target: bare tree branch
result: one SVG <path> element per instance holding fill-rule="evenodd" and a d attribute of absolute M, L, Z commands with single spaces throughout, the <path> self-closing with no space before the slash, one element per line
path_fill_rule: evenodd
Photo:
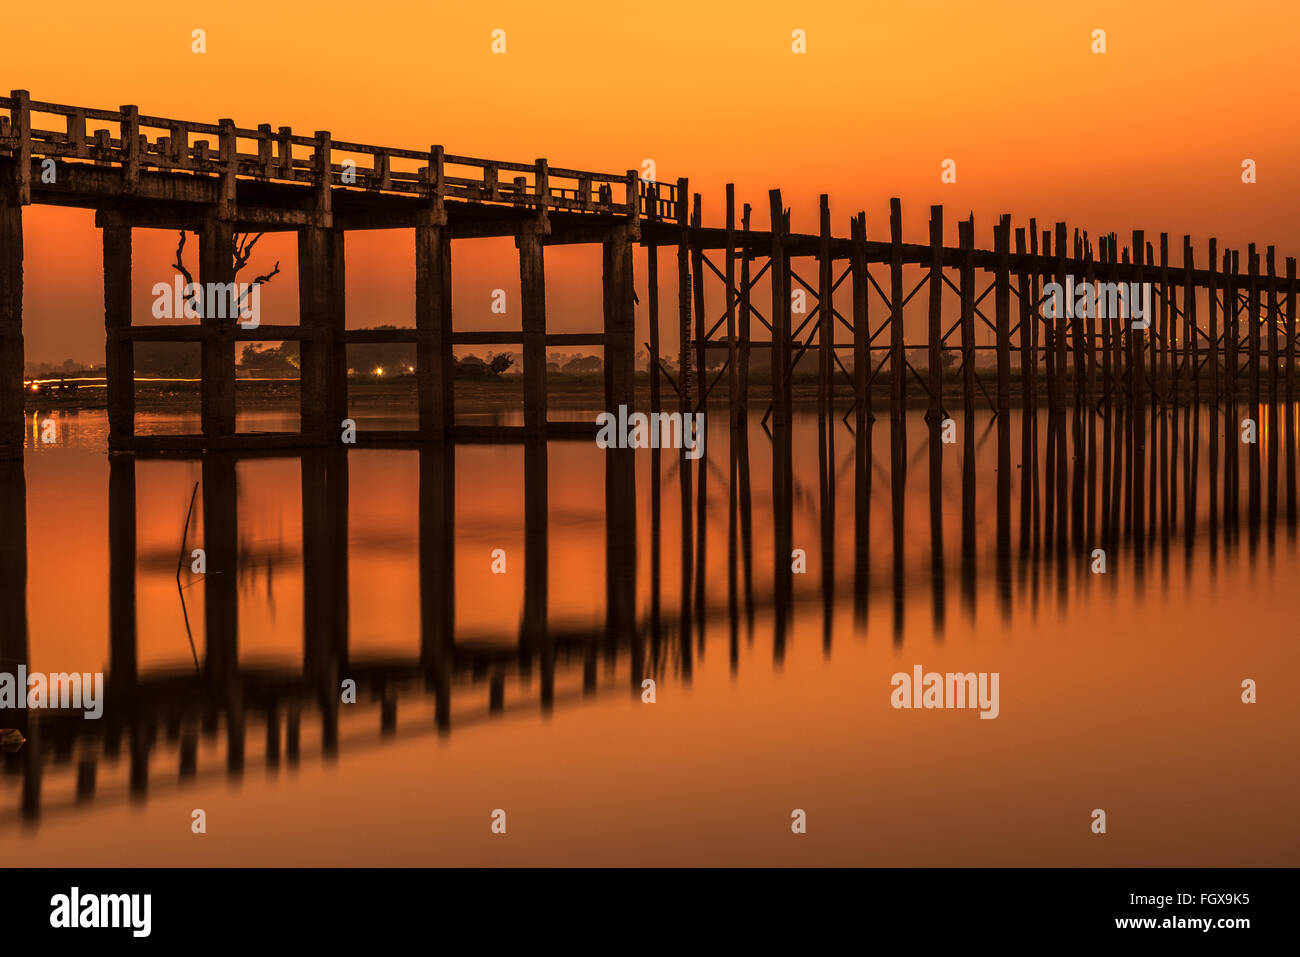
<path fill-rule="evenodd" d="M 185 281 L 185 295 L 186 301 L 202 319 L 202 305 L 201 300 L 195 291 L 197 287 L 190 272 L 184 264 L 183 255 L 186 239 L 186 230 L 179 230 L 179 241 L 176 253 L 176 261 L 173 266 L 183 277 Z"/>

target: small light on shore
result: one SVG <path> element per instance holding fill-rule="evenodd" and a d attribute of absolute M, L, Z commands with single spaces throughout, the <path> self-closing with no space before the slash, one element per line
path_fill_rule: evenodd
<path fill-rule="evenodd" d="M 375 375 L 382 377 L 384 374 L 384 369 L 381 367 L 377 367 L 374 371 Z"/>

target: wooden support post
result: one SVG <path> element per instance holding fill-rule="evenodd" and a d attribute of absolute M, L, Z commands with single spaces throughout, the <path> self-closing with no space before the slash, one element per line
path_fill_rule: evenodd
<path fill-rule="evenodd" d="M 928 281 L 928 359 L 929 403 L 927 418 L 935 420 L 942 418 L 942 372 L 943 339 L 942 316 L 943 276 L 943 205 L 933 205 L 931 209 L 930 228 L 930 259 Z"/>
<path fill-rule="evenodd" d="M 708 332 L 705 308 L 703 251 L 698 241 L 692 243 L 692 286 L 693 296 L 696 388 L 698 411 L 707 415 L 707 365 L 708 353 L 705 343 Z M 692 223 L 698 231 L 702 226 L 702 199 L 700 193 L 695 193 L 693 199 Z"/>
<path fill-rule="evenodd" d="M 445 438 L 455 420 L 454 381 L 455 362 L 452 349 L 451 242 L 448 226 L 428 223 L 415 228 L 417 361 L 419 429 L 424 436 L 436 440 Z M 521 278 L 523 274 L 523 249 L 521 245 Z"/>
<path fill-rule="evenodd" d="M 1136 408 L 1144 409 L 1146 404 L 1145 349 L 1146 336 L 1143 329 L 1133 327 L 1133 320 L 1130 309 L 1130 316 L 1126 319 L 1129 329 L 1132 376 L 1132 395 Z M 1133 251 L 1134 275 L 1138 293 L 1134 298 L 1141 302 L 1143 293 L 1145 244 L 1143 230 L 1133 230 Z M 1150 318 L 1149 314 L 1143 317 L 1143 321 L 1149 324 Z"/>
<path fill-rule="evenodd" d="M 1217 247 L 1217 239 L 1210 238 L 1208 248 L 1208 270 L 1209 274 L 1207 287 L 1208 297 L 1207 301 L 1208 311 L 1208 338 L 1211 405 L 1217 408 L 1220 400 L 1219 361 L 1219 342 L 1218 321 L 1219 305 Z M 1228 324 L 1225 317 L 1225 329 Z"/>
<path fill-rule="evenodd" d="M 1073 307 L 1067 290 L 1066 249 L 1067 225 L 1063 222 L 1057 222 L 1055 226 L 1055 250 L 1057 263 L 1055 272 L 1056 282 L 1060 285 L 1062 292 L 1057 304 L 1053 333 L 1055 375 L 1053 393 L 1053 411 L 1060 411 L 1064 410 L 1065 383 L 1067 364 L 1066 330 Z"/>
<path fill-rule="evenodd" d="M 1238 396 L 1239 344 L 1240 340 L 1239 323 L 1239 311 L 1237 307 L 1238 284 L 1236 255 L 1232 252 L 1225 249 L 1223 260 L 1224 284 L 1225 394 L 1234 407 Z"/>
<path fill-rule="evenodd" d="M 18 201 L 17 190 L 10 184 L 0 183 L 0 459 L 22 460 L 24 437 L 24 392 L 23 388 L 24 342 L 22 319 L 23 291 L 23 235 L 22 206 Z"/>
<path fill-rule="evenodd" d="M 546 302 L 543 236 L 534 222 L 518 228 L 517 241 L 519 256 L 522 305 L 524 424 L 531 436 L 545 438 L 547 426 L 546 356 Z"/>
<path fill-rule="evenodd" d="M 1069 294 L 1071 319 L 1070 323 L 1073 370 L 1073 388 L 1075 409 L 1081 408 L 1084 392 L 1086 373 L 1086 359 L 1084 345 L 1085 317 L 1077 314 L 1074 307 L 1077 300 L 1077 291 L 1080 277 L 1072 275 Z M 1083 260 L 1083 246 L 1080 230 L 1076 227 L 1073 233 L 1073 244 L 1074 258 L 1076 262 Z"/>
<path fill-rule="evenodd" d="M 238 606 L 238 515 L 235 459 L 231 453 L 216 452 L 207 454 L 202 461 L 203 546 L 206 554 L 207 570 L 204 580 L 206 674 L 215 684 L 219 695 L 229 692 L 237 668 Z"/>
<path fill-rule="evenodd" d="M 1029 322 L 1030 348 L 1029 380 L 1033 397 L 1032 405 L 1036 405 L 1038 398 L 1037 374 L 1040 334 L 1040 289 L 1041 271 L 1038 257 L 1039 237 L 1035 218 L 1030 218 L 1029 239 L 1030 265 L 1027 267 L 1030 279 L 1030 294 L 1029 298 L 1030 310 Z"/>
<path fill-rule="evenodd" d="M 1109 296 L 1098 295 L 1095 312 L 1100 320 L 1101 332 L 1100 348 L 1101 356 L 1102 390 L 1108 403 L 1113 396 L 1111 337 L 1111 323 Z M 1102 234 L 1098 239 L 1098 260 L 1099 272 L 1109 278 L 1109 265 L 1111 256 L 1110 237 Z"/>
<path fill-rule="evenodd" d="M 421 663 L 433 687 L 435 698 L 435 726 L 444 734 L 450 730 L 450 692 L 455 623 L 455 539 L 456 521 L 455 502 L 456 470 L 454 442 L 426 443 L 419 451 L 418 521 L 420 604 L 420 641 Z M 525 503 L 524 609 L 522 629 L 526 634 L 537 612 L 532 578 L 540 572 L 542 577 L 541 620 L 545 622 L 546 530 L 545 441 L 529 440 L 525 443 L 524 485 Z M 535 478 L 541 477 L 541 533 L 531 524 L 537 511 Z M 539 445 L 541 457 L 540 477 L 535 473 L 533 455 Z M 540 540 L 543 560 L 535 562 L 533 552 Z"/>
<path fill-rule="evenodd" d="M 635 318 L 631 226 L 619 226 L 611 229 L 603 243 L 604 259 L 603 277 L 605 311 L 604 315 L 606 394 L 607 409 L 617 415 L 619 406 L 626 406 L 629 416 L 635 409 Z"/>
<path fill-rule="evenodd" d="M 1162 231 L 1159 242 L 1159 268 L 1160 302 L 1158 334 L 1158 351 L 1153 353 L 1153 392 L 1158 394 L 1162 403 L 1167 402 L 1169 386 L 1169 360 L 1171 336 L 1174 326 L 1170 305 L 1171 289 L 1168 272 L 1168 234 Z"/>
<path fill-rule="evenodd" d="M 890 291 L 891 307 L 890 330 L 891 396 L 891 417 L 898 420 L 905 413 L 906 401 L 906 363 L 902 305 L 903 299 L 901 200 L 895 197 L 890 199 Z"/>
<path fill-rule="evenodd" d="M 235 435 L 235 322 L 232 295 L 225 291 L 234 289 L 235 273 L 233 261 L 234 235 L 232 221 L 211 214 L 205 219 L 200 236 L 200 280 L 202 287 L 202 396 L 201 400 L 203 435 L 210 437 Z"/>
<path fill-rule="evenodd" d="M 106 380 L 110 448 L 121 446 L 134 435 L 134 380 L 133 343 L 125 336 L 132 323 L 132 230 L 128 225 L 104 226 L 102 231 L 106 344 L 105 376 Z"/>
<path fill-rule="evenodd" d="M 30 93 L 25 90 L 12 90 L 10 96 L 10 135 L 17 139 L 17 146 L 14 157 L 14 175 L 12 195 L 7 196 L 0 202 L 7 201 L 19 206 L 31 204 L 31 164 L 32 144 L 30 112 Z M 4 192 L 9 193 L 8 183 L 1 188 Z"/>
<path fill-rule="evenodd" d="M 867 273 L 865 213 L 859 212 L 851 222 L 851 277 L 853 302 L 855 419 L 859 437 L 863 435 L 869 413 L 868 379 L 870 371 L 868 290 L 869 281 Z"/>
<path fill-rule="evenodd" d="M 1022 391 L 1021 402 L 1023 412 L 1027 415 L 1031 413 L 1035 400 L 1032 373 L 1032 326 L 1036 312 L 1031 300 L 1029 270 L 1025 264 L 1026 248 L 1026 232 L 1023 227 L 1015 229 L 1015 252 L 1021 264 L 1017 274 L 1018 278 L 1018 301 L 1020 348 L 1020 386 Z"/>
<path fill-rule="evenodd" d="M 833 262 L 831 256 L 831 230 L 828 194 L 821 194 L 819 201 L 819 223 L 820 229 L 819 252 L 818 325 L 819 359 L 818 390 L 819 414 L 829 418 L 832 412 L 833 394 L 834 349 Z"/>
<path fill-rule="evenodd" d="M 140 169 L 140 140 L 138 107 L 131 105 L 121 106 L 120 139 L 122 154 L 122 173 L 123 191 L 128 194 L 134 194 L 138 188 Z"/>
<path fill-rule="evenodd" d="M 789 286 L 789 259 L 785 246 L 787 222 L 782 203 L 780 190 L 769 190 L 772 249 L 771 253 L 772 329 L 771 364 L 773 428 L 788 426 L 788 409 L 785 398 L 788 385 L 791 309 Z"/>
<path fill-rule="evenodd" d="M 1266 249 L 1266 269 L 1268 285 L 1267 296 L 1267 309 L 1269 384 L 1268 396 L 1271 403 L 1276 403 L 1279 397 L 1278 380 L 1279 369 L 1278 328 L 1279 321 L 1275 253 L 1275 246 L 1269 245 Z"/>
<path fill-rule="evenodd" d="M 683 416 L 691 412 L 690 393 L 691 364 L 690 351 L 690 323 L 692 306 L 691 281 L 689 254 L 691 233 L 687 206 L 688 180 L 680 177 L 677 188 L 678 208 L 677 213 L 680 229 L 677 247 L 678 296 L 679 310 L 679 365 L 678 374 L 679 408 Z"/>
<path fill-rule="evenodd" d="M 1096 320 L 1098 313 L 1096 291 L 1096 273 L 1093 246 L 1089 243 L 1085 234 L 1085 244 L 1084 255 L 1085 269 L 1084 280 L 1088 289 L 1090 307 L 1084 321 L 1084 346 L 1082 350 L 1083 361 L 1086 368 L 1086 383 L 1085 394 L 1088 407 L 1092 409 L 1096 403 L 1097 338 L 1096 327 Z"/>
<path fill-rule="evenodd" d="M 343 415 L 331 421 L 331 412 L 336 410 L 332 402 L 330 372 L 336 341 L 341 349 L 341 336 L 336 338 L 334 326 L 334 230 L 312 225 L 297 230 L 300 326 L 306 334 L 301 342 L 300 367 L 300 428 L 304 435 L 322 436 L 328 432 L 338 433 Z"/>
<path fill-rule="evenodd" d="M 997 344 L 997 414 L 1005 417 L 1010 411 L 1010 282 L 1009 269 L 1011 218 L 1009 214 L 1003 214 L 995 231 L 995 250 L 996 262 L 995 285 L 995 321 Z"/>
<path fill-rule="evenodd" d="M 1286 363 L 1285 400 L 1289 406 L 1294 402 L 1296 393 L 1295 386 L 1296 373 L 1295 362 L 1297 324 L 1296 319 L 1297 291 L 1297 261 L 1293 256 L 1286 259 L 1287 279 L 1286 318 Z"/>
<path fill-rule="evenodd" d="M 1196 304 L 1196 288 L 1194 278 L 1194 251 L 1189 234 L 1184 236 L 1184 337 L 1185 365 L 1191 370 L 1192 402 L 1194 407 L 1199 405 L 1200 397 L 1199 345 L 1197 339 Z"/>
<path fill-rule="evenodd" d="M 728 393 L 730 408 L 730 423 L 732 430 L 741 427 L 743 420 L 743 410 L 739 386 L 739 346 L 737 338 L 735 279 L 735 195 L 734 184 L 728 183 L 726 187 L 725 239 L 726 245 L 725 279 L 726 312 L 728 347 Z"/>
<path fill-rule="evenodd" d="M 963 412 L 967 423 L 972 422 L 974 410 L 974 399 L 976 387 L 974 335 L 974 224 L 973 214 L 967 219 L 959 222 L 959 245 L 961 252 L 959 275 L 960 303 L 960 321 L 963 379 Z"/>
<path fill-rule="evenodd" d="M 650 399 L 651 413 L 662 412 L 659 315 L 658 274 L 658 244 L 645 245 L 647 262 L 647 287 L 649 334 L 649 363 Z M 655 191 L 657 210 L 657 185 Z"/>
<path fill-rule="evenodd" d="M 739 412 L 740 418 L 738 427 L 743 434 L 748 418 L 749 388 L 750 383 L 751 331 L 752 312 L 750 294 L 751 270 L 751 257 L 749 246 L 751 206 L 744 203 L 742 217 L 742 243 L 743 247 L 740 280 L 741 286 L 739 328 L 739 370 L 737 380 L 739 392 Z"/>
<path fill-rule="evenodd" d="M 1261 395 L 1260 386 L 1260 345 L 1259 292 L 1259 258 L 1255 244 L 1251 242 L 1248 246 L 1247 279 L 1247 314 L 1249 399 L 1252 410 L 1251 415 L 1257 418 Z"/>

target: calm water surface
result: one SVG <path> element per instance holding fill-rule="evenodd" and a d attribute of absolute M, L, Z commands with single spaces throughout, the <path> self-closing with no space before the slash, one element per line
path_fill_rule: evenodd
<path fill-rule="evenodd" d="M 1125 454 L 1130 437 L 1097 418 L 958 422 L 950 445 L 913 413 L 902 430 L 879 418 L 860 443 L 845 423 L 800 412 L 793 427 L 790 514 L 773 509 L 772 445 L 756 413 L 740 444 L 715 415 L 700 462 L 636 451 L 634 496 L 606 480 L 606 453 L 586 441 L 429 449 L 362 449 L 226 459 L 108 457 L 102 413 L 64 414 L 54 446 L 32 439 L 22 473 L 6 472 L 3 536 L 12 559 L 26 518 L 26 641 L 7 617 L 4 658 L 38 671 L 105 671 L 111 701 L 100 723 L 29 712 L 21 720 L 42 723 L 0 777 L 0 860 L 13 865 L 435 865 L 440 864 L 1293 865 L 1300 863 L 1296 602 L 1300 565 L 1277 426 L 1262 435 L 1256 522 L 1251 519 L 1252 466 L 1246 453 L 1226 466 L 1240 476 L 1234 520 L 1224 509 L 1226 444 L 1221 420 L 1145 417 L 1142 468 Z M 1000 717 L 981 721 L 973 710 L 893 710 L 889 678 L 918 664 L 928 671 L 999 672 Z M 186 514 L 198 483 L 185 549 L 208 548 L 207 578 L 177 569 Z M 291 414 L 244 416 L 244 429 L 294 428 Z M 149 416 L 138 431 L 177 432 L 184 420 Z M 357 704 L 338 704 L 339 681 L 358 680 Z M 802 550 L 805 572 L 787 575 L 786 546 Z M 1092 809 L 1106 809 L 1108 833 L 1090 833 Z M 508 834 L 490 833 L 492 810 L 508 812 Z M 2 600 L 21 604 L 25 589 L 10 576 Z M 191 834 L 192 809 L 206 810 L 208 834 Z M 790 833 L 794 808 L 807 811 L 807 835 Z M 1241 703 L 1243 679 L 1258 682 L 1258 704 Z M 642 678 L 656 680 L 656 703 L 642 703 Z M 1106 574 L 1093 574 L 1095 548 L 1105 549 Z M 135 621 L 121 615 L 134 581 Z M 374 415 L 361 428 L 406 424 Z"/>

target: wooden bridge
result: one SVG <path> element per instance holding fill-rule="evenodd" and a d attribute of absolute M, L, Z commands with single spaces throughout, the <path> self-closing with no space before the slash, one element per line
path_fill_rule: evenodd
<path fill-rule="evenodd" d="M 818 234 L 794 234 L 779 189 L 769 193 L 769 229 L 759 231 L 727 187 L 723 225 L 704 226 L 701 197 L 687 183 L 646 182 L 634 170 L 613 174 L 447 154 L 441 146 L 406 150 L 335 140 L 327 130 L 305 136 L 283 127 L 183 121 L 141 114 L 135 105 L 107 111 L 36 101 L 20 89 L 0 101 L 0 219 L 0 456 L 22 455 L 22 207 L 32 203 L 92 208 L 103 233 L 108 404 L 111 449 L 243 449 L 338 442 L 347 407 L 346 347 L 352 343 L 403 342 L 415 345 L 419 419 L 413 432 L 358 435 L 358 441 L 589 436 L 595 426 L 547 421 L 546 349 L 551 346 L 600 346 L 605 356 L 605 407 L 633 406 L 635 336 L 634 245 L 646 247 L 652 411 L 660 409 L 666 381 L 683 411 L 702 408 L 725 373 L 732 426 L 743 424 L 751 399 L 767 399 L 775 428 L 789 424 L 792 369 L 810 349 L 817 358 L 819 398 L 830 404 L 841 382 L 861 424 L 871 413 L 871 388 L 887 367 L 891 415 L 901 415 L 914 379 L 934 416 L 946 413 L 942 371 L 946 352 L 960 355 L 961 404 L 968 413 L 985 400 L 999 414 L 1010 410 L 1013 358 L 1025 408 L 1045 393 L 1054 409 L 1116 400 L 1138 405 L 1181 401 L 1295 398 L 1296 262 L 1289 257 L 1280 276 L 1274 249 L 1220 250 L 1212 238 L 1200 267 L 1192 240 L 1184 235 L 1181 265 L 1172 262 L 1166 233 L 1153 246 L 1138 229 L 1126 248 L 1114 233 L 1093 240 L 1061 223 L 1040 231 L 1033 219 L 1013 233 L 1009 214 L 994 224 L 992 248 L 977 248 L 973 216 L 958 222 L 958 246 L 944 245 L 943 207 L 931 207 L 928 244 L 904 243 L 901 203 L 892 199 L 886 239 L 870 239 L 864 213 L 851 217 L 848 237 L 833 234 L 828 199 L 822 196 Z M 198 234 L 201 284 L 235 283 L 235 235 L 290 230 L 298 239 L 300 323 L 244 329 L 234 318 L 211 317 L 183 326 L 136 325 L 131 314 L 131 235 L 138 228 L 171 228 Z M 345 237 L 350 230 L 388 228 L 415 231 L 416 319 L 410 330 L 347 329 L 344 311 Z M 202 435 L 135 436 L 133 425 L 133 346 L 149 342 L 196 342 L 202 350 Z M 518 249 L 523 322 L 518 330 L 456 332 L 451 318 L 451 240 L 513 236 Z M 237 341 L 298 341 L 301 351 L 301 426 L 297 433 L 242 435 L 235 432 L 235 347 Z M 454 345 L 519 344 L 523 349 L 524 425 L 484 431 L 456 424 L 452 384 Z M 549 244 L 602 244 L 603 328 L 589 333 L 552 333 L 547 330 L 544 252 Z M 1122 317 L 1072 318 L 1044 309 L 1043 283 L 1153 283 L 1158 313 L 1148 329 L 1133 328 Z M 666 374 L 660 354 L 659 249 L 675 246 L 678 270 L 678 330 L 684 353 L 677 379 Z M 904 307 L 925 287 L 929 296 L 926 338 L 909 344 L 904 334 Z M 771 378 L 756 397 L 750 377 L 752 349 L 769 350 Z M 794 327 L 790 293 L 801 287 L 817 303 Z M 705 284 L 721 282 L 726 309 L 718 316 L 706 312 Z M 991 390 L 977 373 L 976 354 L 997 353 Z M 752 293 L 766 274 L 772 314 L 761 313 Z M 791 262 L 807 258 L 816 265 L 816 280 L 804 281 Z M 907 358 L 913 347 L 927 351 L 925 376 Z M 710 379 L 709 352 L 725 349 L 726 361 Z M 946 325 L 944 295 L 956 297 L 958 319 Z M 921 277 L 908 289 L 903 275 L 917 266 Z M 834 300 L 847 278 L 847 307 Z"/>

